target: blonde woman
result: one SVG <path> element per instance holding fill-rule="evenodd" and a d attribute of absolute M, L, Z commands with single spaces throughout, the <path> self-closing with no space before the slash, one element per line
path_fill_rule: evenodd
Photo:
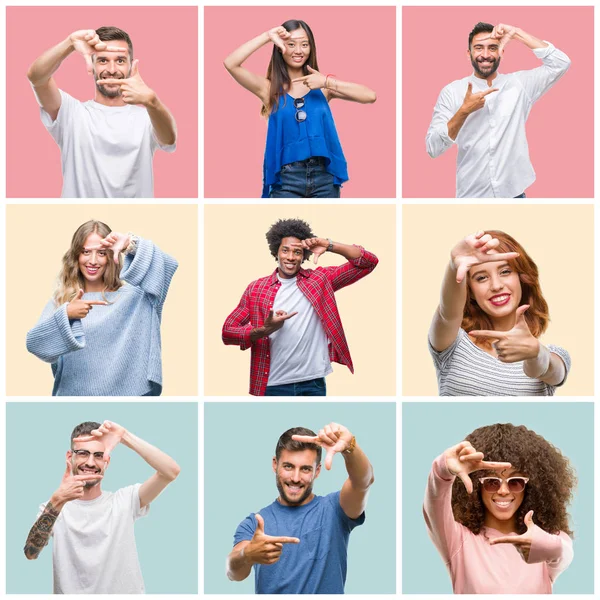
<path fill-rule="evenodd" d="M 92 220 L 81 225 L 73 236 L 69 250 L 64 254 L 57 290 L 45 308 L 39 321 L 27 334 L 27 349 L 41 359 L 51 364 L 55 380 L 53 392 L 54 396 L 159 396 L 162 389 L 162 374 L 160 328 L 162 310 L 172 277 L 178 266 L 177 261 L 157 248 L 152 242 L 133 235 L 114 232 L 104 223 Z M 121 266 L 120 253 L 125 257 Z"/>

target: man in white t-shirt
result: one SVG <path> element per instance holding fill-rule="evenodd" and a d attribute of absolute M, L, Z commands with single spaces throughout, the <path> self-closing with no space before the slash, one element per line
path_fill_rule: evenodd
<path fill-rule="evenodd" d="M 129 34 L 115 27 L 102 27 L 97 30 L 78 30 L 40 56 L 31 66 L 27 74 L 41 108 L 42 122 L 61 150 L 63 181 L 62 197 L 93 198 L 153 198 L 153 178 L 152 163 L 154 152 L 158 149 L 173 153 L 176 145 L 176 121 L 156 94 L 141 78 L 138 59 L 133 60 L 133 47 Z M 74 51 L 84 57 L 88 74 L 93 76 L 96 88 L 94 100 L 81 102 L 58 88 L 53 76 L 64 60 Z"/>
<path fill-rule="evenodd" d="M 114 422 L 104 421 L 104 423 L 86 422 L 77 426 L 71 434 L 71 449 L 66 452 L 66 468 L 60 485 L 48 502 L 41 505 L 37 520 L 30 531 L 24 549 L 25 557 L 35 560 L 53 536 L 53 557 L 54 593 L 140 594 L 145 592 L 134 536 L 134 521 L 148 513 L 149 505 L 179 474 L 181 468 L 171 457 Z M 123 488 L 114 493 L 101 491 L 101 480 L 110 461 L 110 453 L 120 443 L 135 451 L 156 471 L 146 482 Z"/>

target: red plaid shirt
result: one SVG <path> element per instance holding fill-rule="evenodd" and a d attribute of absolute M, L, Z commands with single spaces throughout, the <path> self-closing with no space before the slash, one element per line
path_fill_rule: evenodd
<path fill-rule="evenodd" d="M 373 271 L 378 262 L 377 256 L 361 248 L 361 256 L 337 267 L 319 267 L 314 270 L 301 268 L 297 276 L 297 286 L 310 302 L 320 320 L 329 341 L 329 353 L 331 361 L 346 365 L 354 373 L 351 357 L 335 299 L 334 292 L 361 279 Z M 267 336 L 252 343 L 250 338 L 251 330 L 262 326 L 273 306 L 275 297 L 281 285 L 276 271 L 271 275 L 252 282 L 245 291 L 236 309 L 227 317 L 222 330 L 222 340 L 227 345 L 239 345 L 241 350 L 251 349 L 250 394 L 258 396 L 265 395 L 270 368 L 270 342 Z"/>

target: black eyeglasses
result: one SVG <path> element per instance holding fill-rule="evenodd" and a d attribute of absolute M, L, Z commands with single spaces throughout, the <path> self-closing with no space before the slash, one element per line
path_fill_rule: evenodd
<path fill-rule="evenodd" d="M 480 478 L 479 480 L 483 488 L 487 492 L 495 493 L 499 491 L 502 485 L 503 481 L 506 481 L 509 492 L 514 493 L 519 493 L 524 491 L 526 485 L 530 478 L 516 476 L 505 479 L 498 477 L 488 477 Z"/>
<path fill-rule="evenodd" d="M 294 106 L 296 109 L 295 118 L 297 122 L 304 122 L 307 118 L 307 114 L 304 110 L 300 110 L 305 106 L 305 101 L 304 96 L 300 98 L 294 98 Z"/>
<path fill-rule="evenodd" d="M 73 453 L 79 458 L 83 458 L 87 460 L 90 456 L 90 451 L 86 450 L 73 450 Z M 104 452 L 94 452 L 93 455 L 95 460 L 102 460 L 104 457 Z"/>

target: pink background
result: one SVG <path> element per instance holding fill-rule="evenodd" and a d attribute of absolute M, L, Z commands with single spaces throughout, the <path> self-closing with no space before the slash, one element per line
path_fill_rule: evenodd
<path fill-rule="evenodd" d="M 142 78 L 159 96 L 175 117 L 178 128 L 177 151 L 171 155 L 157 150 L 154 160 L 154 197 L 198 197 L 198 162 L 198 39 L 196 7 L 44 7 L 7 7 L 7 197 L 60 197 L 62 186 L 60 150 L 41 122 L 38 104 L 26 76 L 29 65 L 40 55 L 76 30 L 96 28 L 108 25 L 119 27 L 130 35 Z M 92 77 L 87 75 L 83 58 L 72 53 L 54 75 L 58 85 L 73 97 L 83 101 L 93 99 L 95 88 Z M 166 76 L 169 82 L 160 82 Z"/>
<path fill-rule="evenodd" d="M 477 22 L 502 23 L 514 25 L 537 37 L 551 42 L 569 56 L 572 62 L 570 69 L 556 85 L 534 105 L 527 122 L 527 136 L 531 160 L 538 179 L 526 191 L 528 197 L 552 197 L 585 198 L 593 197 L 594 68 L 593 7 L 404 7 L 403 12 L 403 197 L 455 197 L 456 149 L 452 148 L 436 159 L 430 159 L 425 148 L 425 138 L 437 98 L 442 88 L 452 81 L 468 76 L 474 71 L 466 54 L 469 33 Z M 499 69 L 503 73 L 535 68 L 541 64 L 532 51 L 514 39 L 508 46 Z"/>
<path fill-rule="evenodd" d="M 334 73 L 342 80 L 365 84 L 377 93 L 376 104 L 366 105 L 335 99 L 330 104 L 347 162 L 350 180 L 343 185 L 342 197 L 396 197 L 396 163 L 395 150 L 396 112 L 395 7 L 205 7 L 205 197 L 260 197 L 262 189 L 262 169 L 265 146 L 267 123 L 260 115 L 261 104 L 259 99 L 236 83 L 224 68 L 223 61 L 234 49 L 263 32 L 293 18 L 304 20 L 311 28 L 315 37 L 320 72 Z M 265 75 L 272 51 L 270 42 L 245 61 L 244 66 L 256 73 Z"/>

